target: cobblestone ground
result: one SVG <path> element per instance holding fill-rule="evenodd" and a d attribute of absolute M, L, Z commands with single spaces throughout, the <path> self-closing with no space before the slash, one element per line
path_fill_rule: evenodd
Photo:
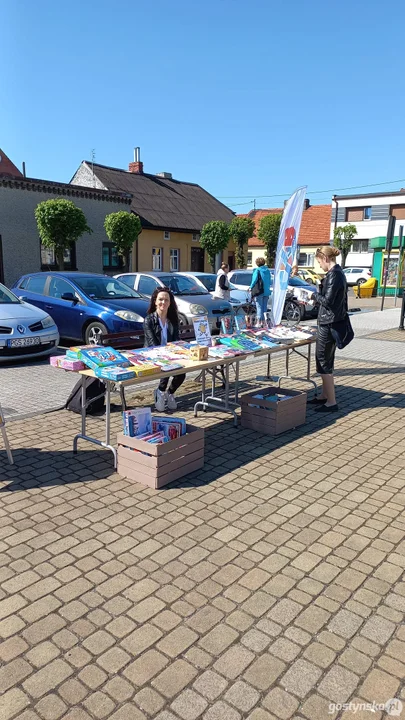
<path fill-rule="evenodd" d="M 275 438 L 234 427 L 229 417 L 206 413 L 193 420 L 189 409 L 197 388 L 188 382 L 183 391 L 181 413 L 206 430 L 206 462 L 203 469 L 158 492 L 133 483 L 112 471 L 111 454 L 81 442 L 78 456 L 71 455 L 72 438 L 79 428 L 79 417 L 62 411 L 7 425 L 17 464 L 8 467 L 3 451 L 0 456 L 0 720 L 150 720 L 240 720 L 322 720 L 340 717 L 367 720 L 387 717 L 382 710 L 337 710 L 330 703 L 385 703 L 391 698 L 405 699 L 405 581 L 405 445 L 403 368 L 339 359 L 337 376 L 340 413 L 326 417 L 309 410 L 306 425 Z M 262 364 L 245 366 L 243 385 L 264 369 Z M 91 418 L 90 431 L 102 437 L 103 421 Z M 150 401 L 152 392 L 135 396 L 140 403 Z M 120 430 L 120 414 L 113 413 L 114 430 Z"/>

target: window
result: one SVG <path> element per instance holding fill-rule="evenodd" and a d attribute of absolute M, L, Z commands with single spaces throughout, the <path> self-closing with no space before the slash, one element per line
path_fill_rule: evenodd
<path fill-rule="evenodd" d="M 138 291 L 142 294 L 151 296 L 158 285 L 156 280 L 143 274 L 140 278 L 138 286 Z"/>
<path fill-rule="evenodd" d="M 164 240 L 170 240 L 170 231 L 164 231 Z"/>
<path fill-rule="evenodd" d="M 127 275 L 123 275 L 118 278 L 117 279 L 127 285 L 133 289 L 134 289 L 135 275 L 131 274 Z"/>
<path fill-rule="evenodd" d="M 405 219 L 405 205 L 398 205 L 394 206 L 391 206 L 391 215 L 393 215 L 397 220 L 401 220 Z"/>
<path fill-rule="evenodd" d="M 232 275 L 231 282 L 234 284 L 239 284 L 248 287 L 250 286 L 252 279 L 253 273 L 249 272 L 245 272 L 247 273 L 236 273 Z"/>
<path fill-rule="evenodd" d="M 163 248 L 152 248 L 152 270 L 159 271 L 163 270 Z"/>
<path fill-rule="evenodd" d="M 247 255 L 247 264 L 250 268 L 252 265 L 252 252 L 248 252 Z"/>
<path fill-rule="evenodd" d="M 298 266 L 310 267 L 314 267 L 315 257 L 315 253 L 305 252 L 300 252 L 298 260 Z"/>
<path fill-rule="evenodd" d="M 346 221 L 349 222 L 358 222 L 363 221 L 364 217 L 364 208 L 362 207 L 359 207 L 355 208 L 347 208 L 346 215 Z"/>
<path fill-rule="evenodd" d="M 60 299 L 64 293 L 70 293 L 75 295 L 75 292 L 73 286 L 63 278 L 51 277 L 48 295 L 53 298 Z"/>
<path fill-rule="evenodd" d="M 180 250 L 178 249 L 170 249 L 170 271 L 179 271 L 180 269 Z"/>
<path fill-rule="evenodd" d="M 198 233 L 193 233 L 192 236 L 192 241 L 198 242 L 200 239 L 200 234 Z"/>
<path fill-rule="evenodd" d="M 32 293 L 44 294 L 45 285 L 47 278 L 47 274 L 41 275 L 35 275 L 30 277 L 25 287 L 26 290 Z"/>
<path fill-rule="evenodd" d="M 103 242 L 103 246 L 102 250 L 103 254 L 103 269 L 115 269 L 123 267 L 123 258 L 118 255 L 115 245 L 112 243 L 107 242 Z"/>
<path fill-rule="evenodd" d="M 368 253 L 369 251 L 369 241 L 368 239 L 365 239 L 361 240 L 353 240 L 353 243 L 351 247 L 351 252 L 356 253 Z"/>
<path fill-rule="evenodd" d="M 41 269 L 43 270 L 56 269 L 56 257 L 54 248 L 50 248 L 46 247 L 41 244 L 40 248 L 41 256 Z M 68 269 L 72 270 L 76 269 L 76 247 L 75 243 L 72 243 L 71 247 L 64 250 L 64 268 L 62 269 L 68 270 Z"/>
<path fill-rule="evenodd" d="M 372 209 L 370 206 L 364 208 L 364 220 L 369 220 L 371 219 Z"/>

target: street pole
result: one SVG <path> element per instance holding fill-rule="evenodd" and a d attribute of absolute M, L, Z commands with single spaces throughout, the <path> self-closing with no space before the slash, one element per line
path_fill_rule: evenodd
<path fill-rule="evenodd" d="M 401 272 L 402 262 L 401 264 L 402 257 L 402 253 L 403 231 L 403 225 L 399 226 L 398 249 L 398 258 L 397 275 L 397 279 L 395 297 L 394 308 L 397 304 L 397 299 L 399 295 L 399 288 L 401 280 Z M 405 287 L 404 290 L 405 292 Z"/>
<path fill-rule="evenodd" d="M 388 274 L 390 258 L 393 240 L 396 218 L 392 214 L 389 218 L 387 230 L 386 243 L 387 259 L 386 270 L 384 276 L 384 281 L 381 308 L 383 312 L 386 289 Z"/>
<path fill-rule="evenodd" d="M 405 288 L 403 294 L 402 298 L 402 302 L 400 318 L 399 330 L 404 331 L 404 327 L 405 307 Z"/>

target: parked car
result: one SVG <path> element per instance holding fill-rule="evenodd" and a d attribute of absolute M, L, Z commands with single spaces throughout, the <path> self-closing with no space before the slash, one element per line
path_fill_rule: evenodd
<path fill-rule="evenodd" d="M 136 332 L 143 331 L 143 321 L 147 313 L 148 302 L 125 284 L 109 276 L 99 274 L 75 272 L 43 272 L 22 276 L 15 284 L 13 289 L 18 296 L 47 312 L 57 324 L 61 336 L 89 344 L 100 342 L 101 333 Z"/>
<path fill-rule="evenodd" d="M 315 289 L 313 285 L 306 282 L 300 278 L 295 276 L 290 278 L 288 288 L 292 293 L 300 306 L 301 318 L 302 320 L 307 314 L 313 317 L 317 315 L 318 309 L 310 303 L 310 298 Z M 253 270 L 233 270 L 228 275 L 230 281 L 239 289 L 243 289 L 248 290 L 252 281 Z M 271 286 L 273 283 L 274 269 L 270 267 L 270 272 L 272 277 Z M 271 295 L 268 304 L 268 310 L 270 310 L 272 305 L 272 299 Z"/>
<path fill-rule="evenodd" d="M 221 317 L 231 313 L 231 304 L 223 299 L 214 299 L 206 289 L 194 279 L 176 273 L 151 271 L 152 272 L 126 273 L 114 276 L 136 290 L 144 296 L 149 297 L 157 287 L 168 287 L 173 293 L 176 299 L 181 324 L 188 324 L 192 322 L 192 318 L 197 315 L 207 315 L 211 331 L 219 330 Z"/>
<path fill-rule="evenodd" d="M 209 273 L 193 271 L 181 271 L 174 274 L 189 277 L 195 281 L 195 282 L 209 291 L 212 297 L 215 297 L 215 291 L 217 276 L 215 273 Z M 234 310 L 244 306 L 250 299 L 246 290 L 238 290 L 230 281 L 230 302 Z"/>
<path fill-rule="evenodd" d="M 317 286 L 320 284 L 321 276 L 315 272 L 312 268 L 299 267 L 297 272 L 297 276 L 309 284 L 314 284 L 312 285 Z"/>
<path fill-rule="evenodd" d="M 371 277 L 371 269 L 357 266 L 356 267 L 352 266 L 354 267 L 349 267 L 342 269 L 346 277 L 347 284 L 350 286 L 362 284 Z"/>
<path fill-rule="evenodd" d="M 239 290 L 248 290 L 252 282 L 253 270 L 245 270 L 237 269 L 229 272 L 228 274 L 228 278 L 235 288 Z"/>
<path fill-rule="evenodd" d="M 49 355 L 59 343 L 59 332 L 53 319 L 49 314 L 20 299 L 3 285 L 0 283 L 0 362 L 21 359 L 27 359 L 41 357 Z"/>

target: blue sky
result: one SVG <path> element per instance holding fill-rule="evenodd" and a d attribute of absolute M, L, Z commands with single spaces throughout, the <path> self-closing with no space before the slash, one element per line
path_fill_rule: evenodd
<path fill-rule="evenodd" d="M 19 167 L 25 160 L 28 176 L 68 182 L 83 158 L 89 159 L 94 148 L 96 162 L 126 169 L 133 156 L 133 146 L 140 146 L 145 172 L 170 171 L 175 178 L 198 183 L 239 212 L 248 212 L 255 197 L 257 207 L 275 207 L 299 185 L 308 185 L 311 202 L 330 202 L 331 193 L 314 192 L 405 179 L 404 86 L 403 28 L 405 13 L 403 0 L 385 2 L 349 0 L 334 3 L 321 0 L 278 2 L 271 0 L 119 0 L 71 0 L 59 4 L 49 0 L 0 0 L 2 71 L 0 75 L 0 146 Z M 405 180 L 359 192 L 405 187 Z"/>

